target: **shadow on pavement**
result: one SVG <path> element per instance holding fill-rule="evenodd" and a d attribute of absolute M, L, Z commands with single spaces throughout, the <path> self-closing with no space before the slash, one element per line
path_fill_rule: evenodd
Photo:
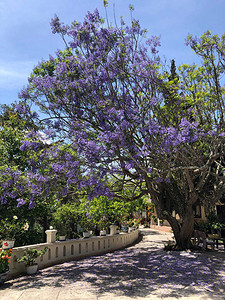
<path fill-rule="evenodd" d="M 152 295 L 159 295 L 159 297 L 169 297 L 196 296 L 196 293 L 206 293 L 213 299 L 224 299 L 219 297 L 225 294 L 225 265 L 224 260 L 225 256 L 225 252 L 216 254 L 215 252 L 195 253 L 183 251 L 164 252 L 162 240 L 166 238 L 166 236 L 156 231 L 145 229 L 141 231 L 142 235 L 142 242 L 131 247 L 101 256 L 96 256 L 77 261 L 69 262 L 45 269 L 41 270 L 34 276 L 25 276 L 12 280 L 2 288 L 21 289 L 51 287 L 62 287 L 88 290 L 94 292 L 97 296 L 106 295 L 109 293 L 115 296 L 142 297 L 148 297 Z"/>

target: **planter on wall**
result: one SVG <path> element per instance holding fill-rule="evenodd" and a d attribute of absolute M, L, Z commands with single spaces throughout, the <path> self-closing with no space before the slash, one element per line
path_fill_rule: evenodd
<path fill-rule="evenodd" d="M 59 235 L 59 241 L 65 241 L 66 240 L 66 236 L 65 235 L 61 235 L 60 237 Z"/>
<path fill-rule="evenodd" d="M 14 247 L 15 240 L 14 242 L 14 240 L 3 240 L 2 243 L 2 249 L 6 250 L 4 249 L 10 249 Z"/>
<path fill-rule="evenodd" d="M 90 236 L 90 232 L 83 232 L 83 237 L 85 238 L 89 238 Z"/>
<path fill-rule="evenodd" d="M 106 230 L 101 230 L 100 232 L 100 236 L 106 236 Z"/>

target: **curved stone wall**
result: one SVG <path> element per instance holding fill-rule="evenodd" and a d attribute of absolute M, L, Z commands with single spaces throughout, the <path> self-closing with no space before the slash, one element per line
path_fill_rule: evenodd
<path fill-rule="evenodd" d="M 36 259 L 39 269 L 64 262 L 90 256 L 99 255 L 119 249 L 129 246 L 137 240 L 139 235 L 139 230 L 136 230 L 129 233 L 122 233 L 114 235 L 110 235 L 93 237 L 62 241 L 57 241 L 53 243 L 46 243 L 13 248 L 11 261 L 10 268 L 9 279 L 25 272 L 25 267 L 23 263 L 16 262 L 16 259 L 22 256 L 25 249 L 30 248 L 41 250 L 47 246 L 48 248 L 47 252 L 43 256 Z"/>

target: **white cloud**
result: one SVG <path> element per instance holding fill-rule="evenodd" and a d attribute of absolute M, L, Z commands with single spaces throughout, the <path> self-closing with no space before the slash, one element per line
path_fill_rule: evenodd
<path fill-rule="evenodd" d="M 25 85 L 27 84 L 27 78 L 28 78 L 35 63 L 31 61 L 8 61 L 6 65 L 6 62 L 0 61 L 0 88 L 8 89 L 17 88 L 21 88 Z"/>
<path fill-rule="evenodd" d="M 24 75 L 19 72 L 17 72 L 5 69 L 0 67 L 0 78 L 3 77 L 1 78 L 5 78 L 5 76 L 13 78 L 24 78 Z"/>

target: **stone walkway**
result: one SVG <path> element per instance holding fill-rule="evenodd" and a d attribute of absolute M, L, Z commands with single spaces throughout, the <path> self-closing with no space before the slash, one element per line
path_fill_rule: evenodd
<path fill-rule="evenodd" d="M 150 229 L 142 229 L 143 238 L 142 241 L 131 247 L 101 256 L 95 256 L 81 260 L 69 262 L 58 265 L 41 270 L 35 275 L 31 276 L 23 276 L 9 281 L 0 287 L 0 300 L 43 300 L 45 299 L 52 300 L 101 299 L 99 300 L 122 299 L 188 299 L 199 299 L 203 300 L 212 299 L 225 299 L 225 253 L 222 248 L 218 250 L 199 253 L 184 252 L 165 252 L 163 249 L 163 243 L 171 239 L 171 233 L 167 233 Z"/>

